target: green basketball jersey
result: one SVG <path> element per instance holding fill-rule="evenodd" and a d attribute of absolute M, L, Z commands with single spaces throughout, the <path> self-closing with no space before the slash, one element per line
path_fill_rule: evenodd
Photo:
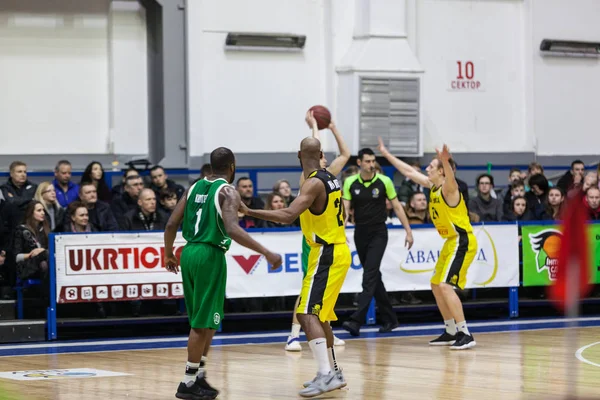
<path fill-rule="evenodd" d="M 211 181 L 205 178 L 196 182 L 188 191 L 186 204 L 184 214 L 182 234 L 185 240 L 189 243 L 206 243 L 220 248 L 224 251 L 228 250 L 231 243 L 231 239 L 225 231 L 224 224 L 221 213 L 221 209 L 218 199 L 218 194 L 221 189 L 228 184 L 226 180 L 221 178 Z"/>

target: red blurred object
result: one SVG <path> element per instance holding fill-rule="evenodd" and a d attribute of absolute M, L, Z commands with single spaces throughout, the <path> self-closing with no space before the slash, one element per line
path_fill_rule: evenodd
<path fill-rule="evenodd" d="M 587 230 L 587 214 L 585 209 L 582 205 L 583 197 L 583 192 L 579 192 L 576 196 L 568 200 L 563 216 L 561 245 L 558 259 L 556 280 L 553 285 L 548 287 L 548 294 L 551 299 L 555 301 L 561 310 L 565 310 L 568 306 L 569 295 L 568 291 L 569 289 L 568 274 L 571 269 L 578 269 L 578 281 L 577 286 L 573 285 L 576 291 L 572 298 L 576 301 L 588 295 L 592 288 L 590 284 L 590 257 Z"/>

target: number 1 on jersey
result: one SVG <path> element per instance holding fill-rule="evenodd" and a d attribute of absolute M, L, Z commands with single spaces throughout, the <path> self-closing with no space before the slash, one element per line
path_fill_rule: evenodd
<path fill-rule="evenodd" d="M 194 232 L 195 236 L 198 233 L 200 221 L 201 220 L 202 208 L 200 208 L 196 213 L 195 234 Z"/>

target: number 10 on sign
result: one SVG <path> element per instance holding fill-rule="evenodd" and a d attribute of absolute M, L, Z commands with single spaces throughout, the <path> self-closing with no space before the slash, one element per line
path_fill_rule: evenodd
<path fill-rule="evenodd" d="M 485 63 L 481 60 L 470 60 L 454 60 L 448 61 L 447 67 L 448 91 L 484 91 L 485 67 Z"/>

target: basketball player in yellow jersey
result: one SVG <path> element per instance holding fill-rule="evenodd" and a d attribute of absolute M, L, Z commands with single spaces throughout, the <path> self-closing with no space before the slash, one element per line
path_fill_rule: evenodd
<path fill-rule="evenodd" d="M 431 287 L 438 307 L 443 317 L 446 329 L 440 337 L 429 342 L 430 345 L 448 345 L 453 350 L 460 350 L 472 348 L 477 344 L 468 330 L 463 311 L 462 303 L 454 290 L 453 286 L 464 289 L 468 270 L 476 254 L 477 244 L 469 218 L 465 202 L 459 190 L 453 171 L 454 162 L 451 158 L 448 147 L 444 145 L 441 151 L 437 150 L 438 157 L 433 159 L 426 169 L 427 176 L 414 170 L 411 166 L 393 156 L 385 147 L 380 137 L 379 142 L 379 149 L 383 156 L 406 177 L 421 186 L 430 188 L 430 196 L 429 207 L 431 218 L 438 232 L 446 240 L 436 264 L 434 273 L 431 279 Z"/>
<path fill-rule="evenodd" d="M 332 133 L 337 143 L 340 154 L 332 162 L 328 168 L 327 161 L 324 155 L 320 160 L 320 168 L 325 169 L 335 176 L 339 174 L 348 161 L 351 155 L 350 150 L 344 141 L 333 120 L 332 119 L 328 128 Z M 302 351 L 302 347 L 299 338 L 301 326 L 296 316 L 296 312 L 294 311 L 292 321 L 292 327 L 290 336 L 288 336 L 285 348 L 286 351 Z M 302 236 L 302 244 L 301 263 L 303 275 L 303 280 L 306 276 L 308 267 L 308 260 L 311 247 L 307 243 L 306 239 Z M 305 119 L 307 124 L 312 131 L 312 137 L 320 140 L 320 135 L 316 119 L 314 117 L 313 112 L 309 110 L 306 114 Z M 334 346 L 344 346 L 345 342 L 334 335 Z M 301 188 L 305 180 L 304 173 L 301 173 L 299 184 Z M 298 296 L 295 303 L 294 310 L 297 310 L 301 296 Z"/>
<path fill-rule="evenodd" d="M 306 179 L 297 198 L 287 208 L 279 210 L 251 210 L 243 206 L 240 211 L 250 216 L 271 221 L 289 224 L 300 217 L 302 232 L 310 247 L 307 273 L 303 283 L 299 305 L 296 312 L 300 324 L 306 335 L 309 345 L 318 364 L 317 376 L 298 393 L 304 397 L 312 397 L 346 386 L 341 370 L 337 368 L 333 346 L 333 334 L 328 321 L 337 321 L 334 308 L 351 262 L 350 250 L 347 244 L 344 223 L 344 211 L 341 196 L 341 185 L 335 176 L 319 166 L 322 156 L 320 140 L 308 136 L 302 141 L 299 156 L 304 175 Z"/>

